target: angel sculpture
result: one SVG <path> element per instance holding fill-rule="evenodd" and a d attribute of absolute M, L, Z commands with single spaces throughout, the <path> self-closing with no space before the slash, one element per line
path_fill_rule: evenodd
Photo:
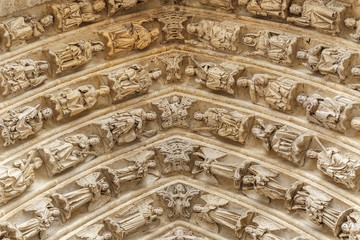
<path fill-rule="evenodd" d="M 341 240 L 359 240 L 360 238 L 360 213 L 356 211 L 352 211 L 354 212 L 349 213 L 346 218 L 346 221 L 341 224 L 340 229 L 340 234 L 338 235 Z"/>
<path fill-rule="evenodd" d="M 30 205 L 23 210 L 26 212 L 35 212 L 35 217 L 23 223 L 18 225 L 12 224 L 7 222 L 0 225 L 0 239 L 23 240 L 27 240 L 40 234 L 42 240 L 49 236 L 49 234 L 56 230 L 60 223 L 58 218 L 60 215 L 59 209 L 55 207 L 51 204 L 52 200 L 49 198 L 43 198 Z M 2 232 L 3 229 L 6 232 Z M 5 235 L 8 234 L 8 236 Z M 2 238 L 1 237 L 6 237 Z"/>
<path fill-rule="evenodd" d="M 140 108 L 137 109 L 133 109 L 123 113 L 119 113 L 103 120 L 99 124 L 102 135 L 104 141 L 110 149 L 113 147 L 115 142 L 118 144 L 127 143 L 134 141 L 135 139 L 145 135 L 152 135 L 157 131 L 153 130 L 145 131 L 146 122 L 149 121 L 155 120 L 157 117 L 156 113 L 152 111 L 146 111 Z"/>
<path fill-rule="evenodd" d="M 65 194 L 55 193 L 51 195 L 52 198 L 60 210 L 62 215 L 63 222 L 71 218 L 71 214 L 76 210 L 85 204 L 89 203 L 88 207 L 88 211 L 92 211 L 100 207 L 109 201 L 111 197 L 110 196 L 109 184 L 105 180 L 104 178 L 97 180 L 100 176 L 100 172 L 95 172 L 76 181 L 76 184 L 82 188 Z"/>
<path fill-rule="evenodd" d="M 112 234 L 109 232 L 104 232 L 102 236 L 99 235 L 99 233 L 104 227 L 104 225 L 102 224 L 94 224 L 88 227 L 76 234 L 77 237 L 81 239 L 92 240 L 108 240 L 112 239 Z"/>
<path fill-rule="evenodd" d="M 138 181 L 142 180 L 149 174 L 159 177 L 160 175 L 156 168 L 157 165 L 154 159 L 155 152 L 151 150 L 147 150 L 126 159 L 125 160 L 129 162 L 133 162 L 134 164 L 130 166 L 123 168 L 119 169 L 115 169 L 108 167 L 103 167 L 102 170 L 109 182 L 116 195 L 119 194 L 123 184 L 127 182 Z"/>
<path fill-rule="evenodd" d="M 265 168 L 260 165 L 249 162 L 247 165 L 247 173 L 238 177 L 241 178 L 237 181 L 241 182 L 240 188 L 245 194 L 249 191 L 254 191 L 257 193 L 266 197 L 270 200 L 280 199 L 281 200 L 285 200 L 285 196 L 288 189 L 279 184 L 275 179 L 279 173 L 275 171 Z"/>
<path fill-rule="evenodd" d="M 224 226 L 228 228 L 233 229 L 237 238 L 241 238 L 244 232 L 244 228 L 251 219 L 253 215 L 253 213 L 249 211 L 244 213 L 239 213 L 222 208 L 230 202 L 217 196 L 208 194 L 209 195 L 202 195 L 201 198 L 207 203 L 203 206 L 198 204 L 194 205 L 193 210 L 195 213 L 199 213 L 196 219 L 197 224 L 207 229 L 212 231 L 219 232 L 219 225 Z"/>
<path fill-rule="evenodd" d="M 283 230 L 287 228 L 271 220 L 266 218 L 259 215 L 255 216 L 252 220 L 252 222 L 256 223 L 257 226 L 249 225 L 245 227 L 245 233 L 250 236 L 254 240 L 286 240 L 272 233 L 272 232 L 277 231 L 281 232 Z"/>
<path fill-rule="evenodd" d="M 163 209 L 159 207 L 153 207 L 153 199 L 149 198 L 136 203 L 130 209 L 123 213 L 117 215 L 113 217 L 109 217 L 104 220 L 104 223 L 111 232 L 115 238 L 115 239 L 120 240 L 124 239 L 124 237 L 129 235 L 134 232 L 138 231 L 138 229 L 144 226 L 149 225 L 156 221 L 163 213 Z"/>
<path fill-rule="evenodd" d="M 213 90 L 222 91 L 226 92 L 230 94 L 234 94 L 234 90 L 233 87 L 235 83 L 235 77 L 246 69 L 242 66 L 233 64 L 229 62 L 223 62 L 220 64 L 216 64 L 212 62 L 206 62 L 200 63 L 192 58 L 192 60 L 196 66 L 190 65 L 185 69 L 185 74 L 189 76 L 194 76 L 198 77 L 194 80 L 198 83 L 204 84 L 208 88 Z"/>
<path fill-rule="evenodd" d="M 168 217 L 171 218 L 181 215 L 187 218 L 190 218 L 191 213 L 190 212 L 191 200 L 196 196 L 200 194 L 200 190 L 191 187 L 180 183 L 179 183 L 169 186 L 163 190 L 157 191 L 157 195 L 162 197 L 167 203 L 167 206 L 169 209 Z"/>
<path fill-rule="evenodd" d="M 196 100 L 186 97 L 184 97 L 172 96 L 170 100 L 166 99 L 168 98 L 163 98 L 153 103 L 155 105 L 159 108 L 158 109 L 162 111 L 161 117 L 162 121 L 162 127 L 164 128 L 177 127 L 181 127 L 185 128 L 188 127 L 187 119 L 188 115 L 188 113 L 187 109 L 191 107 L 192 104 L 196 102 Z"/>
<path fill-rule="evenodd" d="M 200 112 L 194 112 L 194 119 L 198 121 L 203 121 L 208 127 L 195 128 L 191 131 L 196 131 L 209 130 L 215 134 L 238 142 L 244 144 L 250 130 L 254 117 L 253 115 L 248 116 L 242 115 L 235 111 L 231 112 L 225 109 L 219 108 L 208 108 L 204 113 Z"/>

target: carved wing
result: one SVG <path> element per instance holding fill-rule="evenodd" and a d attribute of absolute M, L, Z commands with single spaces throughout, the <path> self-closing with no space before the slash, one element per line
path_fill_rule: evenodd
<path fill-rule="evenodd" d="M 88 207 L 88 211 L 92 211 L 98 208 L 99 208 L 105 204 L 110 201 L 111 197 L 107 195 L 101 195 L 95 198 L 93 198 Z"/>
<path fill-rule="evenodd" d="M 97 180 L 100 175 L 100 172 L 96 172 L 92 173 L 76 181 L 76 184 L 80 186 L 81 187 L 87 187 L 91 184 L 96 184 Z"/>
<path fill-rule="evenodd" d="M 304 189 L 309 193 L 311 198 L 315 200 L 318 200 L 326 202 L 330 202 L 332 199 L 332 197 L 324 192 L 321 191 L 309 185 L 307 185 L 302 188 Z"/>
<path fill-rule="evenodd" d="M 214 195 L 208 194 L 206 195 L 202 195 L 201 197 L 207 204 L 207 205 L 219 207 L 219 206 L 223 206 L 227 204 L 228 204 L 229 201 Z"/>
<path fill-rule="evenodd" d="M 142 199 L 134 203 L 130 208 L 125 211 L 121 213 L 116 215 L 116 217 L 123 217 L 131 215 L 138 213 L 144 213 L 149 212 L 149 209 L 150 207 L 154 201 L 153 199 L 149 198 L 144 198 L 146 199 Z"/>
<path fill-rule="evenodd" d="M 147 151 L 143 151 L 135 155 L 125 159 L 126 161 L 135 162 L 140 162 L 144 163 L 151 159 L 153 156 L 154 158 L 155 152 L 152 150 L 145 150 Z"/>
<path fill-rule="evenodd" d="M 266 229 L 271 231 L 282 230 L 286 229 L 287 228 L 271 220 L 260 215 L 257 216 L 256 216 L 251 220 L 255 223 L 261 228 Z"/>
<path fill-rule="evenodd" d="M 47 207 L 52 201 L 52 199 L 45 197 L 43 198 L 42 198 L 38 201 L 28 206 L 23 210 L 26 211 L 32 211 L 36 212 L 37 211 L 41 211 L 47 208 Z"/>
<path fill-rule="evenodd" d="M 82 239 L 91 240 L 95 240 L 97 239 L 99 235 L 98 234 L 100 231 L 104 226 L 103 224 L 94 224 L 88 227 L 76 234 L 76 236 Z"/>
<path fill-rule="evenodd" d="M 259 174 L 263 176 L 270 177 L 268 178 L 273 178 L 277 177 L 279 173 L 275 171 L 271 170 L 260 165 L 253 165 L 249 167 L 248 170 L 250 173 L 255 175 Z"/>
<path fill-rule="evenodd" d="M 227 156 L 227 154 L 223 152 L 210 148 L 204 147 L 199 148 L 201 149 L 201 150 L 204 154 L 207 159 L 212 159 L 216 160 L 223 157 Z"/>
<path fill-rule="evenodd" d="M 197 69 L 196 76 L 197 74 L 197 77 L 203 80 L 206 80 L 207 78 L 207 72 L 204 70 L 202 65 L 193 58 L 191 56 L 192 61 L 194 62 Z"/>
<path fill-rule="evenodd" d="M 166 98 L 162 98 L 164 99 L 161 99 L 157 101 L 156 100 L 153 104 L 157 106 L 159 110 L 163 111 L 161 112 L 167 111 L 168 108 L 169 110 L 169 104 L 170 106 L 168 99 Z"/>
<path fill-rule="evenodd" d="M 196 100 L 186 97 L 182 97 L 181 102 L 180 104 L 183 109 L 188 109 L 192 104 L 193 103 L 197 102 L 196 101 Z"/>

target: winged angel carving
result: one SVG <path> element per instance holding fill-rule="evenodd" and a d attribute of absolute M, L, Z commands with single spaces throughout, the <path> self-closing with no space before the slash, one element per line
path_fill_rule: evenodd
<path fill-rule="evenodd" d="M 76 234 L 76 236 L 82 239 L 91 240 L 108 240 L 112 239 L 112 234 L 109 232 L 104 232 L 104 234 L 100 236 L 99 233 L 104 227 L 104 225 L 102 224 L 94 224 L 88 227 Z"/>

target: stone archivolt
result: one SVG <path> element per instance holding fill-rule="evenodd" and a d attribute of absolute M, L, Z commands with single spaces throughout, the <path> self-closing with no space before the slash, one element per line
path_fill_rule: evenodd
<path fill-rule="evenodd" d="M 360 16 L 356 4 L 337 1 L 298 1 L 294 2 L 244 1 L 154 1 L 84 0 L 41 5 L 1 20 L 0 32 L 2 56 L 0 63 L 0 127 L 1 131 L 0 200 L 0 239 L 32 240 L 41 239 L 156 239 L 160 240 L 181 239 L 335 239 L 352 240 L 360 238 L 358 194 L 360 170 L 359 132 L 360 118 L 358 20 Z M 290 220 L 295 216 L 299 219 L 296 225 Z M 39 14 L 29 17 L 31 11 Z"/>

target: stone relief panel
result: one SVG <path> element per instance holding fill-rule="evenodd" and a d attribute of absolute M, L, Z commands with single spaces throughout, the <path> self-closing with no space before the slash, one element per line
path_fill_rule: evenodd
<path fill-rule="evenodd" d="M 178 11 L 172 11 L 168 12 L 165 12 L 157 15 L 156 18 L 158 21 L 164 24 L 162 30 L 165 34 L 165 42 L 170 42 L 179 40 L 183 40 L 185 39 L 182 33 L 184 29 L 183 23 L 188 20 L 188 18 L 192 16 L 192 15 L 186 12 Z"/>
<path fill-rule="evenodd" d="M 198 236 L 195 232 L 195 235 L 191 230 L 181 227 L 177 227 L 160 237 L 155 239 L 156 240 L 209 240 L 209 238 L 203 237 Z"/>

